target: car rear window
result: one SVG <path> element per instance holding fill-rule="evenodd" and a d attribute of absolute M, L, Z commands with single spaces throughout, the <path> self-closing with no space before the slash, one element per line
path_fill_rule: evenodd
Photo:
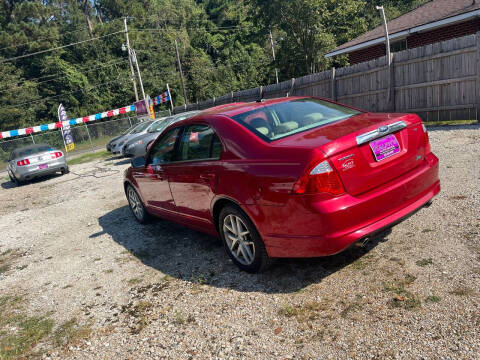
<path fill-rule="evenodd" d="M 307 98 L 305 99 L 297 99 L 285 102 L 270 105 L 234 116 L 233 119 L 240 123 L 262 138 L 268 141 L 272 141 L 307 130 L 351 117 L 360 113 L 359 111 L 326 101 L 318 99 Z"/>
<path fill-rule="evenodd" d="M 32 147 L 28 147 L 30 148 L 16 150 L 13 155 L 15 157 L 27 157 L 35 154 L 54 150 L 55 149 L 48 145 L 40 145 L 42 146 Z"/>

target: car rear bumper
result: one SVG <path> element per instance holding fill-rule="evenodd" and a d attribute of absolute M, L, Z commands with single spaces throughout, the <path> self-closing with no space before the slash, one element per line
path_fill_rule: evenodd
<path fill-rule="evenodd" d="M 14 171 L 13 173 L 16 178 L 21 181 L 29 180 L 34 178 L 51 174 L 62 170 L 67 168 L 67 164 L 63 158 L 59 161 L 55 161 L 48 163 L 48 168 L 44 169 L 38 169 L 38 165 L 35 165 L 35 167 L 31 167 L 28 169 L 23 169 L 20 171 Z"/>
<path fill-rule="evenodd" d="M 274 257 L 312 257 L 332 255 L 342 251 L 355 242 L 381 230 L 389 227 L 400 221 L 411 213 L 422 207 L 440 191 L 440 182 L 438 178 L 438 160 L 432 153 L 427 162 L 401 177 L 379 188 L 359 196 L 344 195 L 328 199 L 318 199 L 314 196 L 292 196 L 290 201 L 283 207 L 262 207 L 263 218 L 275 219 L 275 227 L 258 221 L 257 226 L 264 240 L 269 256 Z"/>

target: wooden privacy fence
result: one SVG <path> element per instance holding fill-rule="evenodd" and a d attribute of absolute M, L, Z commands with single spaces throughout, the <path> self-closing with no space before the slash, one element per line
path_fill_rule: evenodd
<path fill-rule="evenodd" d="M 424 121 L 433 123 L 455 121 L 473 122 L 478 121 L 478 110 L 480 106 L 480 33 L 415 48 L 392 54 L 392 61 L 389 67 L 385 57 L 347 67 L 335 69 L 309 75 L 275 84 L 230 93 L 219 97 L 196 103 L 175 107 L 174 114 L 190 110 L 203 109 L 218 105 L 241 101 L 253 101 L 263 98 L 272 98 L 288 96 L 316 96 L 330 99 L 372 112 L 411 112 L 419 114 Z"/>

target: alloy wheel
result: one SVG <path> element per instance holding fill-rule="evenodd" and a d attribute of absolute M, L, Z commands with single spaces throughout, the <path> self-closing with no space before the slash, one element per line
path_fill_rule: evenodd
<path fill-rule="evenodd" d="M 142 220 L 144 216 L 144 211 L 143 206 L 135 190 L 131 187 L 129 187 L 128 190 L 128 198 L 129 204 L 135 216 L 138 220 Z"/>
<path fill-rule="evenodd" d="M 255 258 L 255 245 L 253 241 L 249 230 L 241 218 L 232 214 L 230 214 L 224 218 L 223 225 L 223 232 L 229 251 L 238 262 L 244 265 L 248 265 L 252 264 Z"/>

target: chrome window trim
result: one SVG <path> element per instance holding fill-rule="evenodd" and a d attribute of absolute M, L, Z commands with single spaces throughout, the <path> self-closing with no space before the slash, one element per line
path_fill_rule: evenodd
<path fill-rule="evenodd" d="M 361 145 L 368 142 L 378 138 L 405 128 L 407 127 L 406 123 L 403 121 L 399 121 L 394 123 L 393 123 L 386 126 L 382 126 L 377 129 L 357 136 L 356 139 L 357 145 Z M 381 131 L 382 128 L 386 128 L 384 131 Z"/>

